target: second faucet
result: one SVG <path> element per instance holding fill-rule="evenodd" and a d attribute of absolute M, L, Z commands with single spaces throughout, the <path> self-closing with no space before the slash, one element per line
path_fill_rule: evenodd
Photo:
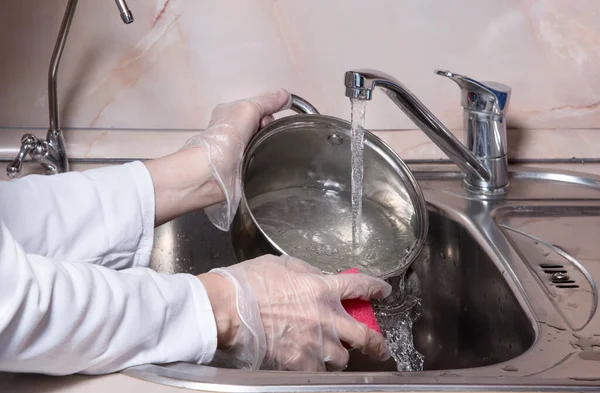
<path fill-rule="evenodd" d="M 64 135 L 59 122 L 59 113 L 57 91 L 57 75 L 60 61 L 76 8 L 79 0 L 69 0 L 65 12 L 50 63 L 48 74 L 48 93 L 49 127 L 46 139 L 39 139 L 30 133 L 22 136 L 20 149 L 16 158 L 7 166 L 6 173 L 11 178 L 15 178 L 21 173 L 22 165 L 28 154 L 36 162 L 43 166 L 47 175 L 67 172 L 69 168 L 68 156 L 65 146 Z M 115 0 L 121 18 L 126 25 L 134 21 L 133 16 L 124 0 Z"/>

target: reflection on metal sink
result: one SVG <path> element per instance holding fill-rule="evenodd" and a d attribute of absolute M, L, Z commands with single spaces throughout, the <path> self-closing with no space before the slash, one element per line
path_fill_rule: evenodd
<path fill-rule="evenodd" d="M 425 357 L 425 370 L 421 372 L 397 372 L 393 363 L 376 363 L 353 352 L 348 370 L 340 373 L 301 373 L 233 370 L 181 363 L 137 366 L 124 371 L 127 375 L 168 385 L 212 391 L 346 391 L 485 390 L 525 390 L 598 391 L 600 384 L 600 316 L 596 310 L 597 298 L 595 281 L 600 277 L 600 247 L 592 247 L 591 233 L 600 233 L 600 179 L 589 176 L 584 178 L 572 173 L 510 172 L 511 190 L 508 195 L 484 199 L 472 196 L 461 187 L 461 173 L 433 168 L 412 167 L 422 188 L 430 209 L 430 231 L 426 247 L 411 269 L 419 279 L 423 311 L 413 328 L 415 346 Z M 195 212 L 157 228 L 151 268 L 168 273 L 184 272 L 197 274 L 215 267 L 236 263 L 229 236 L 213 228 L 202 212 Z M 578 288 L 562 288 L 551 280 L 564 279 L 559 273 L 565 269 L 568 281 L 576 281 Z"/>

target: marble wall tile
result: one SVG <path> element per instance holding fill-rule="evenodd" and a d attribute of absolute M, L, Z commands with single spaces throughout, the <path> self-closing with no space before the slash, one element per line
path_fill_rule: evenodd
<path fill-rule="evenodd" d="M 60 116 L 63 126 L 84 129 L 198 129 L 206 126 L 213 105 L 282 86 L 312 102 L 321 112 L 349 119 L 350 106 L 343 94 L 343 72 L 351 68 L 364 67 L 380 69 L 397 77 L 452 129 L 461 129 L 461 114 L 458 88 L 452 82 L 434 75 L 432 70 L 443 67 L 479 79 L 503 82 L 514 88 L 509 113 L 509 126 L 528 138 L 544 138 L 543 133 L 527 133 L 531 130 L 598 129 L 600 121 L 600 26 L 598 22 L 599 0 L 505 0 L 501 1 L 451 0 L 127 0 L 136 20 L 132 25 L 123 25 L 112 0 L 80 0 L 62 62 L 59 77 Z M 47 67 L 67 0 L 19 0 L 0 3 L 0 125 L 4 127 L 47 127 Z M 389 130 L 414 129 L 414 125 L 382 94 L 376 94 L 367 111 L 367 128 Z"/>

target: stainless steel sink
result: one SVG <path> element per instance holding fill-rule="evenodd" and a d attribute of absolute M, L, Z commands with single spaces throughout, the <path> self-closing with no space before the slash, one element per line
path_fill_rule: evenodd
<path fill-rule="evenodd" d="M 396 371 L 393 362 L 378 363 L 353 352 L 347 372 L 338 373 L 315 373 L 244 371 L 180 363 L 134 367 L 123 372 L 128 375 L 168 385 L 210 391 L 358 391 L 445 390 L 544 390 L 599 391 L 600 384 L 600 318 L 597 312 L 598 295 L 595 283 L 600 275 L 600 247 L 595 247 L 594 235 L 600 233 L 600 178 L 586 177 L 571 173 L 511 172 L 512 191 L 505 196 L 486 199 L 472 198 L 461 186 L 462 175 L 446 168 L 412 167 L 429 204 L 430 231 L 426 247 L 411 269 L 419 279 L 423 311 L 413 328 L 415 346 L 425 357 L 425 371 L 402 373 Z M 157 228 L 151 268 L 168 273 L 184 272 L 198 274 L 217 266 L 225 266 L 236 262 L 228 235 L 213 228 L 202 212 L 195 212 Z"/>

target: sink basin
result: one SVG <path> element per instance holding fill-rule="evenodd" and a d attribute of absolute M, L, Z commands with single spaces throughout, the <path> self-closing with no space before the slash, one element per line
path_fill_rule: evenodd
<path fill-rule="evenodd" d="M 413 328 L 415 347 L 425 358 L 424 370 L 440 370 L 476 367 L 499 363 L 518 356 L 531 347 L 535 339 L 535 331 L 531 322 L 500 272 L 472 235 L 462 225 L 432 208 L 429 212 L 430 224 L 429 236 L 423 251 L 411 268 L 418 278 L 420 286 L 422 311 Z M 195 212 L 157 228 L 151 267 L 158 271 L 170 273 L 184 272 L 197 275 L 216 267 L 227 266 L 236 262 L 228 234 L 214 229 L 203 212 Z M 393 360 L 383 363 L 374 361 L 353 351 L 347 371 L 397 371 Z"/>
<path fill-rule="evenodd" d="M 590 233 L 600 233 L 600 178 L 563 172 L 551 173 L 532 170 L 511 173 L 511 192 L 506 196 L 483 199 L 468 194 L 461 186 L 462 175 L 451 170 L 418 166 L 412 168 L 422 188 L 429 207 L 430 230 L 426 246 L 411 268 L 411 273 L 418 277 L 421 295 L 422 313 L 413 326 L 414 344 L 425 357 L 424 372 L 398 372 L 393 361 L 375 362 L 352 350 L 348 370 L 340 373 L 308 373 L 235 370 L 181 363 L 137 366 L 124 371 L 127 375 L 163 384 L 199 390 L 222 391 L 391 391 L 440 390 L 525 390 L 598 391 L 600 384 L 600 316 L 597 311 L 596 282 L 600 276 L 600 248 L 580 245 L 583 239 L 593 242 Z M 157 228 L 151 266 L 154 270 L 170 273 L 181 272 L 199 274 L 214 267 L 232 265 L 236 260 L 228 234 L 213 228 L 203 212 L 194 212 Z M 561 288 L 572 283 L 553 283 L 554 273 L 564 270 L 578 287 Z"/>
<path fill-rule="evenodd" d="M 232 247 L 229 234 L 216 229 L 208 219 L 204 211 L 196 211 L 169 222 L 155 229 L 154 242 L 150 266 L 154 270 L 166 273 L 187 273 L 196 275 L 207 272 L 213 268 L 229 266 L 237 262 Z"/>
<path fill-rule="evenodd" d="M 433 209 L 429 209 L 430 226 L 428 240 L 419 258 L 412 264 L 411 269 L 418 277 L 421 294 L 422 313 L 413 325 L 414 347 L 425 357 L 424 370 L 444 370 L 477 367 L 500 363 L 519 356 L 533 345 L 535 338 L 535 329 L 502 275 L 486 252 L 481 248 L 473 236 L 461 224 Z M 395 362 L 389 361 L 385 363 L 375 362 L 368 357 L 353 353 L 347 371 L 396 371 Z"/>
<path fill-rule="evenodd" d="M 494 262 L 464 226 L 438 213 L 430 211 L 430 232 L 425 251 L 412 267 L 419 278 L 423 312 L 413 327 L 415 346 L 425 357 L 424 370 L 439 370 L 477 367 L 500 363 L 519 356 L 533 345 L 535 338 L 533 325 Z"/>

